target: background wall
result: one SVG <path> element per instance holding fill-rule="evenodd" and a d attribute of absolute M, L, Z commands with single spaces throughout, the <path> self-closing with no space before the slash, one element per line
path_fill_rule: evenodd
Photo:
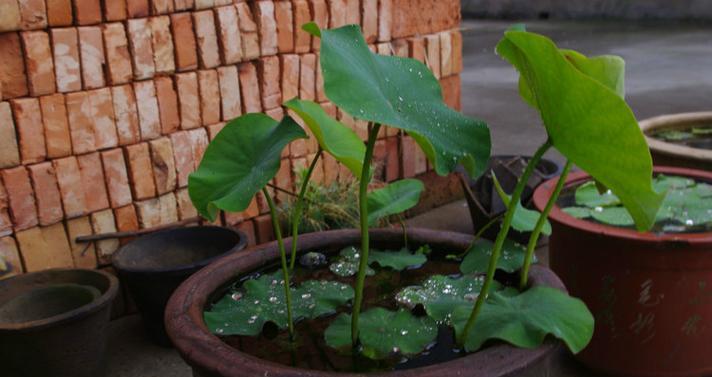
<path fill-rule="evenodd" d="M 265 111 L 275 118 L 283 116 L 282 102 L 295 96 L 320 102 L 326 110 L 365 136 L 366 125 L 338 111 L 324 96 L 318 61 L 318 41 L 299 29 L 302 24 L 313 19 L 322 27 L 334 27 L 349 23 L 361 24 L 372 48 L 380 53 L 414 57 L 427 63 L 441 80 L 447 103 L 459 109 L 462 63 L 459 0 L 303 0 L 283 1 L 171 0 L 0 0 L 0 243 L 0 255 L 5 263 L 3 276 L 55 267 L 109 268 L 111 254 L 120 246 L 118 240 L 103 240 L 87 246 L 73 242 L 78 235 L 140 229 L 192 218 L 197 215 L 187 195 L 187 177 L 197 166 L 210 139 L 223 127 L 226 121 L 247 112 Z M 376 145 L 381 179 L 392 180 L 426 172 L 428 163 L 411 138 L 387 127 Z M 258 197 L 244 213 L 226 214 L 218 222 L 244 230 L 254 244 L 272 238 L 266 206 Z M 293 191 L 294 168 L 308 164 L 316 151 L 314 138 L 293 144 L 284 156 L 275 184 Z M 325 183 L 345 178 L 349 172 L 329 157 L 318 165 L 314 178 Z"/>

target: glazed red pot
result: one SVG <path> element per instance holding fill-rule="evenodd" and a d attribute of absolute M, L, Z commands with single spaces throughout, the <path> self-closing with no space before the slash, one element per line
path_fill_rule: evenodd
<path fill-rule="evenodd" d="M 596 321 L 593 339 L 585 350 L 577 355 L 578 359 L 592 369 L 623 376 L 708 376 L 712 374 L 712 233 L 666 234 L 640 233 L 634 230 L 613 227 L 575 218 L 563 212 L 558 206 L 554 206 L 550 215 L 553 231 L 549 240 L 550 266 L 566 285 L 572 296 L 581 298 L 593 313 Z M 656 167 L 654 172 L 688 177 L 701 181 L 712 182 L 712 173 L 682 168 Z M 558 179 L 553 179 L 541 185 L 535 192 L 534 201 L 537 208 L 542 209 L 553 191 Z M 590 179 L 585 173 L 579 172 L 568 176 L 566 187 L 576 186 Z"/>
<path fill-rule="evenodd" d="M 276 243 L 272 242 L 226 256 L 212 263 L 189 278 L 175 291 L 166 308 L 165 321 L 168 334 L 181 356 L 193 369 L 194 376 L 207 377 L 243 377 L 266 376 L 295 377 L 354 377 L 358 374 L 328 372 L 295 368 L 259 359 L 229 346 L 208 330 L 203 320 L 203 310 L 224 287 L 240 277 L 277 263 L 279 254 Z M 547 372 L 550 360 L 559 352 L 559 342 L 549 340 L 536 349 L 522 349 L 503 344 L 492 345 L 483 350 L 461 358 L 438 364 L 414 369 L 372 374 L 368 376 L 409 377 L 448 376 L 492 377 L 511 376 L 540 376 Z M 425 244 L 431 245 L 433 252 L 451 253 L 464 251 L 472 241 L 472 236 L 458 233 L 409 228 L 407 232 L 409 244 L 416 247 Z M 360 232 L 356 230 L 337 230 L 307 234 L 299 237 L 299 252 L 317 250 L 328 255 L 336 253 L 344 247 L 360 244 Z M 402 248 L 404 234 L 398 229 L 376 229 L 370 233 L 372 247 L 389 248 Z M 545 285 L 565 290 L 560 280 L 547 268 L 534 265 L 531 270 L 530 279 L 533 285 Z M 286 239 L 286 249 L 290 249 L 291 239 Z"/>

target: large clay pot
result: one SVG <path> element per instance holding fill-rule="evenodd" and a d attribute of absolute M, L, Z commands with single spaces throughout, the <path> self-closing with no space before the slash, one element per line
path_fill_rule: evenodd
<path fill-rule="evenodd" d="M 662 130 L 669 130 L 689 128 L 691 125 L 702 124 L 712 124 L 712 112 L 694 112 L 692 113 L 685 113 L 664 115 L 651 118 L 638 122 L 641 128 L 646 135 L 646 139 L 650 149 L 654 164 L 660 166 L 672 166 L 705 170 L 712 170 L 712 150 L 708 149 L 696 148 L 671 143 L 649 136 L 654 132 Z"/>
<path fill-rule="evenodd" d="M 0 375 L 11 377 L 95 377 L 103 375 L 106 357 L 106 329 L 111 315 L 111 304 L 118 291 L 118 280 L 113 276 L 100 270 L 70 269 L 53 269 L 20 275 L 0 281 Z"/>
<path fill-rule="evenodd" d="M 168 333 L 176 348 L 184 359 L 193 369 L 195 377 L 242 377 L 265 376 L 296 377 L 354 377 L 363 375 L 319 371 L 294 368 L 259 359 L 231 347 L 209 331 L 203 320 L 203 310 L 227 285 L 243 276 L 275 264 L 279 257 L 277 245 L 274 242 L 249 249 L 242 253 L 229 255 L 211 264 L 188 279 L 173 294 L 166 310 L 166 324 Z M 522 349 L 503 344 L 497 344 L 462 358 L 430 366 L 391 372 L 369 374 L 369 376 L 410 377 L 447 376 L 495 377 L 506 376 L 544 376 L 548 371 L 548 362 L 557 352 L 558 342 L 548 341 L 536 349 Z M 307 234 L 299 237 L 298 252 L 317 250 L 328 255 L 336 253 L 343 247 L 360 244 L 360 232 L 356 230 L 337 230 Z M 409 244 L 415 247 L 425 244 L 430 244 L 434 252 L 457 252 L 465 250 L 472 241 L 472 236 L 457 233 L 416 229 L 408 229 Z M 372 246 L 382 248 L 401 248 L 403 243 L 403 232 L 395 229 L 376 229 L 370 234 Z M 532 284 L 552 286 L 564 290 L 563 285 L 551 271 L 543 267 L 533 266 L 531 274 Z M 288 250 L 292 240 L 287 239 L 286 246 Z"/>
<path fill-rule="evenodd" d="M 614 227 L 571 217 L 555 205 L 550 214 L 553 230 L 549 240 L 550 266 L 566 285 L 571 295 L 583 299 L 594 315 L 596 323 L 592 342 L 576 357 L 592 369 L 623 376 L 708 376 L 712 374 L 712 258 L 712 233 L 664 234 L 640 233 L 633 230 Z M 712 183 L 712 173 L 689 169 L 657 167 L 654 172 L 688 177 Z M 558 179 L 553 179 L 539 186 L 534 196 L 535 205 L 541 210 L 553 191 Z M 572 187 L 591 179 L 584 173 L 572 173 L 567 180 L 566 187 Z"/>
<path fill-rule="evenodd" d="M 112 255 L 112 263 L 118 272 L 122 283 L 126 285 L 141 315 L 146 331 L 151 339 L 159 345 L 170 346 L 170 341 L 166 335 L 163 321 L 165 306 L 174 290 L 189 276 L 216 259 L 228 253 L 244 249 L 247 239 L 244 234 L 236 230 L 213 226 L 202 226 L 171 229 L 145 235 L 125 245 Z"/>

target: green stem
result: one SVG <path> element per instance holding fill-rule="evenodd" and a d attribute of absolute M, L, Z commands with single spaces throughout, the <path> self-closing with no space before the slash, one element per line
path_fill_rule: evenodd
<path fill-rule="evenodd" d="M 370 167 L 373 155 L 374 147 L 381 124 L 375 124 L 369 131 L 367 144 L 363 162 L 361 178 L 359 184 L 359 203 L 360 217 L 361 239 L 361 246 L 358 275 L 357 275 L 356 286 L 351 326 L 352 344 L 355 348 L 358 344 L 358 337 L 359 329 L 358 324 L 363 298 L 363 292 L 366 273 L 368 266 L 369 242 L 368 208 L 367 197 L 370 174 Z"/>
<path fill-rule="evenodd" d="M 408 242 L 407 227 L 405 222 L 401 214 L 398 214 L 398 220 L 400 224 L 403 234 L 404 242 L 404 246 L 407 250 L 408 248 Z"/>
<path fill-rule="evenodd" d="M 445 258 L 452 259 L 457 259 L 465 257 L 470 251 L 477 241 L 479 240 L 483 233 L 502 218 L 503 214 L 499 214 L 493 218 L 476 232 L 470 244 L 462 253 L 458 254 L 450 254 Z"/>
<path fill-rule="evenodd" d="M 531 175 L 544 154 L 552 145 L 551 141 L 547 140 L 544 144 L 539 147 L 532 158 L 529 162 L 523 174 L 519 179 L 512 195 L 499 232 L 497 236 L 489 263 L 486 277 L 484 284 L 470 315 L 462 333 L 461 333 L 457 342 L 462 347 L 469 333 L 472 329 L 485 301 L 488 296 L 490 288 L 494 279 L 498 261 L 512 221 L 517 205 L 521 201 L 521 196 Z"/>
<path fill-rule="evenodd" d="M 280 227 L 274 202 L 266 188 L 263 188 L 262 191 L 270 210 L 270 215 L 272 222 L 273 228 L 281 256 L 281 264 L 283 273 L 285 296 L 287 313 L 289 337 L 291 342 L 294 340 L 294 328 L 292 314 L 290 283 L 290 276 L 287 262 L 286 253 Z"/>
<path fill-rule="evenodd" d="M 323 152 L 320 146 L 306 173 L 301 185 L 300 191 L 296 200 L 291 222 L 291 236 L 292 240 L 291 245 L 291 250 L 290 263 L 289 265 L 290 271 L 294 269 L 296 258 L 298 229 L 303 211 L 303 207 L 304 197 L 307 190 L 310 179 L 316 165 Z"/>
<path fill-rule="evenodd" d="M 534 251 L 538 242 L 539 237 L 548 217 L 549 214 L 560 194 L 562 190 L 571 167 L 571 161 L 567 160 L 556 186 L 552 194 L 541 213 L 528 242 L 527 249 L 523 265 L 521 271 L 519 289 L 524 290 L 527 285 L 529 270 L 533 259 Z"/>

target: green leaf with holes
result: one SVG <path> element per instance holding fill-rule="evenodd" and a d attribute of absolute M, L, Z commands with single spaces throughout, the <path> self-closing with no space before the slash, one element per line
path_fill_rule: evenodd
<path fill-rule="evenodd" d="M 264 187 L 275 175 L 279 169 L 282 150 L 293 140 L 307 137 L 303 129 L 290 117 L 284 117 L 280 123 L 265 114 L 252 113 L 244 115 L 229 122 L 216 136 L 207 148 L 198 169 L 189 176 L 189 194 L 193 204 L 201 215 L 214 222 L 219 209 L 230 212 L 240 212 L 248 207 L 254 195 Z"/>
<path fill-rule="evenodd" d="M 493 242 L 485 239 L 478 239 L 470 248 L 464 258 L 460 265 L 460 271 L 464 274 L 478 274 L 486 272 L 493 249 Z M 526 247 L 508 239 L 504 241 L 502 252 L 496 268 L 509 273 L 517 271 L 523 264 L 526 252 Z M 536 262 L 536 257 L 533 261 Z"/>
<path fill-rule="evenodd" d="M 227 294 L 204 313 L 204 320 L 211 332 L 220 335 L 258 335 L 266 322 L 274 322 L 281 330 L 287 327 L 287 318 L 284 294 L 284 282 L 281 278 L 281 271 L 245 281 L 240 290 Z M 355 291 L 348 285 L 333 281 L 325 281 L 308 280 L 304 282 L 298 287 L 291 287 L 293 316 L 295 321 L 306 318 L 310 319 L 334 313 L 339 306 L 343 305 L 353 298 Z"/>
<path fill-rule="evenodd" d="M 370 51 L 357 25 L 349 25 L 335 29 L 319 31 L 315 24 L 311 23 L 302 28 L 317 37 L 321 37 L 320 59 L 326 95 L 335 104 L 353 117 L 402 129 L 412 136 L 422 149 L 438 174 L 444 175 L 452 171 L 461 163 L 472 177 L 480 176 L 486 166 L 490 152 L 490 135 L 486 124 L 482 121 L 469 118 L 447 107 L 444 103 L 439 82 L 425 65 L 415 59 L 378 55 Z"/>
<path fill-rule="evenodd" d="M 374 359 L 383 359 L 395 355 L 415 355 L 425 350 L 427 346 L 434 342 L 437 335 L 437 325 L 434 320 L 426 316 L 416 317 L 407 310 L 390 311 L 383 308 L 376 307 L 361 313 L 359 321 L 359 339 L 361 346 L 361 352 L 364 356 Z M 340 314 L 325 331 L 325 341 L 330 347 L 338 349 L 351 349 L 351 314 Z"/>
<path fill-rule="evenodd" d="M 542 344 L 547 335 L 551 335 L 563 341 L 573 353 L 579 353 L 589 342 L 593 334 L 594 319 L 591 313 L 582 301 L 554 288 L 537 286 L 518 294 L 514 288 L 508 288 L 501 292 L 492 292 L 485 302 L 474 326 L 465 340 L 465 349 L 471 352 L 478 351 L 487 340 L 498 339 L 523 348 L 535 348 Z M 457 333 L 461 334 L 471 313 L 471 307 L 460 306 L 455 309 L 452 318 Z"/>
<path fill-rule="evenodd" d="M 413 207 L 417 204 L 424 189 L 424 185 L 419 179 L 403 179 L 389 184 L 384 187 L 368 193 L 368 221 L 370 226 L 377 224 L 380 219 L 392 215 L 401 213 Z"/>
<path fill-rule="evenodd" d="M 535 228 L 541 213 L 535 210 L 531 210 L 526 208 L 518 201 L 511 223 L 511 227 L 520 232 L 531 232 Z M 506 193 L 497 178 L 493 170 L 492 175 L 495 190 L 505 205 L 505 206 L 509 207 L 511 199 L 511 196 Z M 546 219 L 541 232 L 546 235 L 551 235 L 551 224 Z"/>

